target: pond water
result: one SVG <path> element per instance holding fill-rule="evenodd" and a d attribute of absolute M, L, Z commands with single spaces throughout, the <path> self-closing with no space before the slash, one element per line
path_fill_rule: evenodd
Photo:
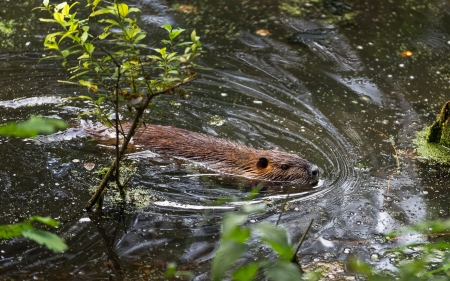
<path fill-rule="evenodd" d="M 142 9 L 140 20 L 148 34 L 146 44 L 156 46 L 164 32 L 158 27 L 165 23 L 197 31 L 203 42 L 205 51 L 198 63 L 206 68 L 197 70 L 201 76 L 187 87 L 192 92 L 187 99 L 177 101 L 176 105 L 160 104 L 162 114 L 154 117 L 154 123 L 174 126 L 233 140 L 261 149 L 277 148 L 298 154 L 321 167 L 321 182 L 315 190 L 291 190 L 288 209 L 282 216 L 281 225 L 287 229 L 292 240 L 297 242 L 312 217 L 314 223 L 300 252 L 303 264 L 320 261 L 344 261 L 351 253 L 381 268 L 392 268 L 392 261 L 385 252 L 399 244 L 383 242 L 383 235 L 417 221 L 449 217 L 448 167 L 418 162 L 411 141 L 416 131 L 432 123 L 441 105 L 449 98 L 450 4 L 446 1 L 407 1 L 401 4 L 394 1 L 318 1 L 299 3 L 293 0 L 265 1 L 189 1 L 189 5 L 175 1 L 126 1 Z M 87 279 L 157 279 L 164 271 L 168 262 L 175 262 L 183 269 L 192 271 L 198 280 L 208 280 L 209 263 L 218 245 L 221 217 L 226 212 L 240 209 L 238 203 L 214 207 L 214 199 L 234 196 L 243 199 L 249 192 L 241 183 L 198 175 L 197 167 L 172 159 L 138 154 L 132 154 L 137 170 L 131 182 L 130 193 L 134 196 L 158 198 L 157 202 L 146 206 L 129 205 L 124 212 L 110 202 L 105 209 L 108 219 L 89 218 L 83 208 L 98 180 L 94 171 L 110 162 L 113 153 L 71 129 L 37 141 L 0 137 L 0 188 L 0 224 L 19 222 L 33 215 L 51 216 L 63 222 L 56 232 L 68 242 L 69 250 L 62 254 L 56 254 L 25 239 L 4 240 L 0 245 L 0 273 L 2 277 L 24 280 Z M 35 3 L 6 1 L 0 14 L 2 40 L 0 58 L 0 115 L 2 123 L 27 119 L 31 114 L 60 118 L 74 125 L 78 123 L 77 115 L 90 107 L 84 102 L 64 99 L 75 94 L 85 95 L 84 89 L 56 82 L 68 76 L 58 61 L 40 60 L 47 52 L 43 50 L 42 42 L 50 27 L 37 20 L 46 14 L 29 13 Z M 257 221 L 276 222 L 286 191 L 262 192 L 253 202 L 270 202 L 267 213 L 251 218 Z M 267 254 L 263 246 L 259 251 L 248 253 L 248 259 Z M 397 164 L 392 142 L 399 155 L 400 169 L 396 174 Z M 95 163 L 92 172 L 84 168 L 84 163 Z M 401 52 L 412 51 L 412 56 L 402 57 Z M 370 261 L 374 254 L 379 261 Z"/>

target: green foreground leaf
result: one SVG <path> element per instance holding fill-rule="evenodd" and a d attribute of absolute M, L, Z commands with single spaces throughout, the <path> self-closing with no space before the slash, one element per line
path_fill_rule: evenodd
<path fill-rule="evenodd" d="M 63 121 L 56 119 L 50 119 L 38 117 L 31 117 L 28 121 L 17 123 L 13 122 L 2 125 L 0 125 L 0 135 L 12 136 L 24 138 L 29 137 L 34 137 L 40 134 L 45 135 L 54 133 L 56 130 L 63 129 L 67 128 L 67 124 Z"/>
<path fill-rule="evenodd" d="M 68 247 L 62 239 L 53 233 L 42 230 L 31 229 L 27 229 L 23 231 L 22 230 L 22 235 L 26 238 L 32 239 L 33 240 L 39 244 L 44 245 L 51 250 L 55 252 L 61 252 L 68 249 Z"/>

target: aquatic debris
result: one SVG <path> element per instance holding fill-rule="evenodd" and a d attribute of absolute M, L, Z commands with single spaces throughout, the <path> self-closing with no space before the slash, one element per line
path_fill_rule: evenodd
<path fill-rule="evenodd" d="M 180 5 L 176 7 L 176 9 L 177 11 L 183 13 L 188 14 L 195 13 L 193 14 L 197 13 L 197 7 L 196 7 L 192 5 Z"/>
<path fill-rule="evenodd" d="M 270 32 L 266 29 L 259 29 L 254 32 L 258 35 L 262 36 L 266 36 L 270 35 Z"/>
<path fill-rule="evenodd" d="M 85 163 L 84 164 L 84 168 L 89 171 L 91 171 L 93 168 L 94 170 L 95 164 L 91 162 L 87 162 Z"/>
<path fill-rule="evenodd" d="M 208 125 L 218 126 L 222 126 L 226 121 L 227 120 L 223 117 L 218 115 L 215 115 L 211 117 L 207 122 Z"/>
<path fill-rule="evenodd" d="M 402 52 L 401 53 L 402 58 L 410 57 L 413 56 L 413 52 L 409 51 L 410 50 L 406 50 Z"/>

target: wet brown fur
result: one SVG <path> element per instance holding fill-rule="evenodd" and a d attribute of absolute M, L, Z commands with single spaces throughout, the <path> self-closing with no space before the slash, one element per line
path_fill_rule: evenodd
<path fill-rule="evenodd" d="M 317 182 L 319 172 L 318 167 L 314 165 L 296 155 L 277 150 L 259 150 L 231 141 L 204 134 L 168 126 L 152 125 L 142 125 L 137 131 L 134 138 L 134 144 L 139 145 L 154 152 L 164 155 L 189 160 L 203 165 L 209 169 L 225 174 L 240 176 L 252 179 L 262 180 L 276 182 L 289 182 L 297 184 L 309 184 Z M 123 126 L 126 131 L 130 125 L 126 124 Z"/>

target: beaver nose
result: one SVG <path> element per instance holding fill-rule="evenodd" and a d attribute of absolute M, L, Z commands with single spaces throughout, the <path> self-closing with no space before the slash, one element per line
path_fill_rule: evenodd
<path fill-rule="evenodd" d="M 314 177 L 318 177 L 320 172 L 319 168 L 317 166 L 313 166 L 311 170 L 311 175 Z"/>

